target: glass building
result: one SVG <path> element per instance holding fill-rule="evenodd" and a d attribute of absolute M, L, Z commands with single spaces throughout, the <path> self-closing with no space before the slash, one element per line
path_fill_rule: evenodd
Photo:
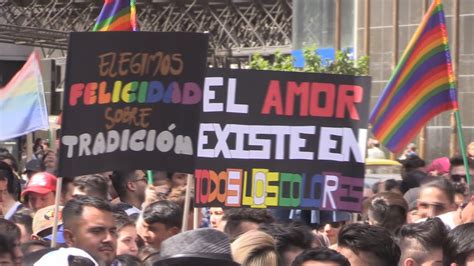
<path fill-rule="evenodd" d="M 366 3 L 370 1 L 370 26 L 369 37 L 370 75 L 372 79 L 371 106 L 375 104 L 378 97 L 390 78 L 394 60 L 394 1 L 398 1 L 398 57 L 400 57 L 413 34 L 421 21 L 425 9 L 430 5 L 432 1 L 418 0 L 340 0 L 341 6 L 341 33 L 340 44 L 342 48 L 350 47 L 355 48 L 355 56 L 364 55 L 365 39 L 365 11 Z M 455 1 L 459 6 L 458 64 L 456 70 L 458 78 L 458 98 L 460 106 L 464 137 L 466 144 L 474 140 L 474 110 L 471 106 L 474 102 L 474 43 L 474 0 L 443 0 L 451 52 L 453 56 L 455 51 L 454 31 L 455 11 L 454 13 Z M 300 49 L 304 46 L 314 44 L 322 48 L 335 46 L 335 20 L 336 0 L 293 0 L 293 49 Z M 450 112 L 445 112 L 431 120 L 426 128 L 425 141 L 425 159 L 429 160 L 443 156 L 449 156 L 451 151 L 458 152 L 458 147 L 450 148 L 450 142 L 453 138 L 453 127 L 452 116 Z M 413 142 L 419 142 L 421 138 L 417 138 Z"/>

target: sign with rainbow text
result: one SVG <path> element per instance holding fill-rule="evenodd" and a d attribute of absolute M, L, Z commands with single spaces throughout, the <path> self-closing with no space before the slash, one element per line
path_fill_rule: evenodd
<path fill-rule="evenodd" d="M 339 75 L 289 72 L 209 69 L 204 84 L 203 110 L 201 114 L 195 176 L 196 180 L 195 202 L 197 206 L 247 207 L 256 208 L 279 207 L 328 210 L 360 211 L 364 182 L 364 163 L 367 134 L 370 87 L 370 78 Z"/>
<path fill-rule="evenodd" d="M 150 169 L 192 173 L 194 169 L 203 83 L 205 76 L 208 38 L 205 34 L 189 33 L 115 32 L 83 32 L 71 34 L 68 52 L 67 63 L 59 169 L 59 176 L 71 176 L 115 170 Z"/>

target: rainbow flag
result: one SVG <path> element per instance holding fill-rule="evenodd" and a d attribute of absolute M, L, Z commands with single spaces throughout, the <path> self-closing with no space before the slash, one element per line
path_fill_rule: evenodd
<path fill-rule="evenodd" d="M 136 0 L 105 0 L 104 5 L 94 26 L 93 31 L 137 31 L 136 8 Z"/>
<path fill-rule="evenodd" d="M 37 53 L 33 52 L 25 64 L 8 83 L 5 87 L 0 89 L 0 141 L 10 139 L 24 135 L 37 130 L 49 128 L 48 115 L 44 95 L 44 88 L 40 69 L 39 56 Z"/>
<path fill-rule="evenodd" d="M 372 126 L 372 131 L 375 137 L 391 151 L 396 153 L 401 151 L 416 135 L 420 130 L 431 118 L 444 111 L 458 109 L 455 85 L 455 77 L 452 69 L 443 7 L 440 0 L 434 0 L 403 54 L 387 85 L 378 100 L 370 116 L 369 120 Z"/>

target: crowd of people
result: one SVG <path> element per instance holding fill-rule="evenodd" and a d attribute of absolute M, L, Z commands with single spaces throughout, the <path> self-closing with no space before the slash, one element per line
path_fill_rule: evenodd
<path fill-rule="evenodd" d="M 195 208 L 191 206 L 185 209 L 188 175 L 179 173 L 153 171 L 153 184 L 149 184 L 146 172 L 142 170 L 107 172 L 62 179 L 62 191 L 56 191 L 58 179 L 54 174 L 55 153 L 39 145 L 35 158 L 27 163 L 21 172 L 15 157 L 5 150 L 0 150 L 0 265 L 216 265 L 281 266 L 338 265 L 382 265 L 474 265 L 474 196 L 469 188 L 462 157 L 438 158 L 428 164 L 413 151 L 400 160 L 403 166 L 400 179 L 380 181 L 364 192 L 364 198 L 361 215 L 340 212 L 317 211 L 318 219 L 313 219 L 316 212 L 308 210 L 254 209 L 248 208 Z M 470 175 L 474 174 L 474 161 L 469 159 Z M 60 206 L 55 206 L 55 197 L 60 197 Z M 197 216 L 199 228 L 193 226 Z"/>

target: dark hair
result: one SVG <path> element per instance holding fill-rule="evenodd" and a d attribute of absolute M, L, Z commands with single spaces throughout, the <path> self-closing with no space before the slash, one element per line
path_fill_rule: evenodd
<path fill-rule="evenodd" d="M 399 261 L 401 251 L 388 230 L 382 227 L 358 223 L 352 223 L 344 226 L 339 233 L 338 238 L 338 246 L 344 248 L 348 248 L 357 255 L 361 251 L 373 254 L 377 261 L 373 262 L 375 265 L 386 266 L 397 265 Z"/>
<path fill-rule="evenodd" d="M 30 209 L 23 209 L 19 211 L 18 211 L 14 214 L 10 220 L 11 221 L 16 224 L 20 224 L 24 226 L 27 232 L 27 233 L 31 235 L 33 233 L 32 228 L 33 219 L 29 210 Z"/>
<path fill-rule="evenodd" d="M 385 191 L 391 191 L 393 189 L 400 189 L 400 182 L 394 179 L 389 179 L 384 181 L 384 187 Z"/>
<path fill-rule="evenodd" d="M 112 184 L 120 199 L 123 199 L 127 194 L 128 189 L 127 188 L 127 183 L 131 181 L 135 180 L 135 171 L 137 171 L 138 170 L 133 170 L 131 171 L 114 171 L 111 176 Z"/>
<path fill-rule="evenodd" d="M 276 243 L 276 248 L 281 257 L 283 253 L 296 247 L 303 249 L 307 249 L 311 248 L 314 238 L 313 234 L 310 228 L 305 225 L 293 223 L 291 224 L 276 224 L 274 223 L 270 224 L 264 224 L 258 229 L 270 235 L 275 239 Z"/>
<path fill-rule="evenodd" d="M 1 153 L 0 156 L 0 161 L 2 161 L 7 159 L 11 161 L 12 163 L 11 168 L 16 172 L 18 172 L 19 168 L 18 169 L 18 164 L 16 159 L 12 154 L 8 152 L 9 153 Z"/>
<path fill-rule="evenodd" d="M 462 156 L 457 156 L 450 158 L 450 171 L 451 171 L 453 167 L 459 166 L 463 166 L 464 165 L 464 161 Z M 474 160 L 468 158 L 468 165 L 470 169 L 474 169 Z"/>
<path fill-rule="evenodd" d="M 176 227 L 181 228 L 182 225 L 183 211 L 180 206 L 176 203 L 168 200 L 162 200 L 153 203 L 149 205 L 144 209 L 143 214 L 143 219 L 146 223 L 151 224 L 156 223 L 160 223 L 164 224 L 167 228 Z"/>
<path fill-rule="evenodd" d="M 140 259 L 134 256 L 127 254 L 121 254 L 123 255 L 118 255 L 115 260 L 121 263 L 121 265 L 134 266 L 138 266 L 142 265 L 142 263 Z"/>
<path fill-rule="evenodd" d="M 304 251 L 296 257 L 291 266 L 301 266 L 304 262 L 309 261 L 320 261 L 325 262 L 327 261 L 335 263 L 341 266 L 350 266 L 350 261 L 342 255 L 336 251 L 328 248 L 321 247 L 317 248 L 308 249 Z"/>
<path fill-rule="evenodd" d="M 94 174 L 90 175 L 86 175 L 75 177 L 73 182 L 74 186 L 79 188 L 82 191 L 88 195 L 98 197 L 103 199 L 107 199 L 108 191 L 108 187 L 107 180 L 102 176 L 98 174 Z"/>
<path fill-rule="evenodd" d="M 65 229 L 70 229 L 71 224 L 70 223 L 75 220 L 82 216 L 83 211 L 85 207 L 92 207 L 103 211 L 112 212 L 112 208 L 108 201 L 98 198 L 90 196 L 82 195 L 76 195 L 70 200 L 66 203 L 62 211 L 63 223 Z"/>
<path fill-rule="evenodd" d="M 68 184 L 72 183 L 74 182 L 74 178 L 68 177 L 63 177 L 62 182 L 61 190 L 61 194 L 64 196 L 68 191 Z"/>
<path fill-rule="evenodd" d="M 259 224 L 269 224 L 274 222 L 274 219 L 270 212 L 266 209 L 237 208 L 228 209 L 224 210 L 224 214 L 222 220 L 228 221 L 225 226 L 224 232 L 231 237 L 236 237 L 242 233 L 243 233 L 240 226 L 242 222 L 246 221 L 253 222 Z"/>
<path fill-rule="evenodd" d="M 445 194 L 448 199 L 450 203 L 454 203 L 455 197 L 455 189 L 453 184 L 448 180 L 444 178 L 439 178 L 439 179 L 429 182 L 423 185 L 422 185 L 421 189 L 430 188 L 436 188 L 440 190 Z"/>
<path fill-rule="evenodd" d="M 86 257 L 80 256 L 69 255 L 67 259 L 68 261 L 68 265 L 71 266 L 95 266 L 95 263 L 90 259 Z"/>
<path fill-rule="evenodd" d="M 375 222 L 375 224 L 383 227 L 387 229 L 393 233 L 404 224 L 405 224 L 408 210 L 408 205 L 404 198 L 399 194 L 392 192 L 387 191 L 376 194 L 372 198 L 368 210 L 368 216 L 371 221 Z"/>
<path fill-rule="evenodd" d="M 10 165 L 0 160 L 0 180 L 6 180 L 7 182 L 7 189 L 9 194 L 12 195 L 15 200 L 18 200 L 20 195 L 21 190 L 21 186 L 20 181 L 15 175 L 12 168 Z"/>
<path fill-rule="evenodd" d="M 20 265 L 33 265 L 45 255 L 48 253 L 60 249 L 57 247 L 53 248 L 47 248 L 28 253 L 23 254 L 25 255 L 22 259 L 22 264 Z"/>
<path fill-rule="evenodd" d="M 13 240 L 19 240 L 21 237 L 21 232 L 19 228 L 16 224 L 11 221 L 1 218 L 0 219 L 0 234 L 3 234 Z"/>
<path fill-rule="evenodd" d="M 443 222 L 438 218 L 430 218 L 423 222 L 403 225 L 398 233 L 398 244 L 401 250 L 401 255 L 400 262 L 402 263 L 405 259 L 412 258 L 418 263 L 421 264 L 428 260 L 431 254 L 437 249 L 443 249 L 446 244 L 448 231 Z"/>
<path fill-rule="evenodd" d="M 44 247 L 44 249 L 48 248 L 50 246 L 50 242 L 49 241 L 39 240 L 31 240 L 21 244 L 21 250 L 23 254 L 27 254 L 31 253 L 30 248 L 34 246 L 40 246 Z"/>
<path fill-rule="evenodd" d="M 12 260 L 13 262 L 16 258 L 14 250 L 15 248 L 15 243 L 10 240 L 12 239 L 3 233 L 0 233 L 0 254 L 5 254 L 5 253 L 9 254 Z"/>
<path fill-rule="evenodd" d="M 117 229 L 117 231 L 119 231 L 123 228 L 130 225 L 135 225 L 134 221 L 123 211 L 115 211 L 114 209 L 113 213 L 113 217 L 115 218 Z"/>
<path fill-rule="evenodd" d="M 445 265 L 448 265 L 453 262 L 457 263 L 457 265 L 465 265 L 467 257 L 474 252 L 474 223 L 472 222 L 470 223 L 462 224 L 456 227 L 448 233 L 448 238 L 446 252 L 448 254 L 445 254 L 446 261 Z"/>

